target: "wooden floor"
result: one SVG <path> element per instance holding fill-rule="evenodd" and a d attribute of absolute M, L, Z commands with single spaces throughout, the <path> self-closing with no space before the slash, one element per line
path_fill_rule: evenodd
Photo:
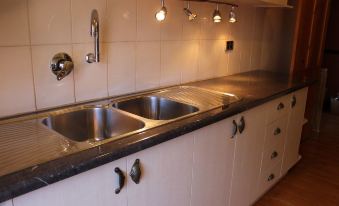
<path fill-rule="evenodd" d="M 320 136 L 316 139 L 309 139 L 302 143 L 301 148 L 301 152 L 303 159 L 273 188 L 254 205 L 257 206 L 335 206 L 339 206 L 339 116 L 324 114 L 322 124 Z"/>

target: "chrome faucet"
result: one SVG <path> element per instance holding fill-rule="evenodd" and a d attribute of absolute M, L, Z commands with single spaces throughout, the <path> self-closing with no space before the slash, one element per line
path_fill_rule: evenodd
<path fill-rule="evenodd" d="M 98 62 L 100 61 L 99 42 L 99 19 L 97 10 L 93 9 L 91 15 L 90 34 L 93 38 L 94 36 L 94 54 L 92 53 L 87 54 L 86 57 L 86 61 L 89 63 Z"/>

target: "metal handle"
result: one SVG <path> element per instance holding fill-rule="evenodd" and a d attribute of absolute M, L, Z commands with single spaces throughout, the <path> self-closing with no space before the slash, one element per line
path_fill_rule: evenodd
<path fill-rule="evenodd" d="M 141 173 L 140 160 L 138 159 L 136 159 L 131 169 L 130 174 L 129 174 L 133 181 L 137 184 L 139 184 L 141 175 Z"/>
<path fill-rule="evenodd" d="M 74 68 L 74 64 L 71 57 L 67 54 L 65 53 L 59 53 L 55 55 L 54 55 L 50 64 L 50 67 L 53 73 L 57 76 L 57 80 L 59 81 L 66 77 L 67 75 L 71 73 Z"/>
<path fill-rule="evenodd" d="M 297 99 L 295 95 L 294 94 L 292 98 L 291 107 L 294 108 L 295 107 L 297 103 Z"/>
<path fill-rule="evenodd" d="M 238 126 L 239 133 L 242 134 L 244 132 L 245 128 L 245 123 L 246 125 L 244 117 L 241 117 L 240 122 L 240 124 Z"/>
<path fill-rule="evenodd" d="M 271 159 L 276 159 L 274 158 L 278 157 L 278 153 L 279 152 L 275 151 L 271 154 Z"/>
<path fill-rule="evenodd" d="M 236 138 L 235 137 L 238 131 L 238 126 L 235 120 L 233 120 L 232 124 L 233 122 L 233 127 L 232 138 Z"/>
<path fill-rule="evenodd" d="M 269 181 L 269 182 L 273 180 L 274 180 L 275 176 L 276 175 L 272 174 L 268 177 L 267 181 Z"/>
<path fill-rule="evenodd" d="M 121 168 L 116 167 L 114 171 L 116 171 L 114 172 L 118 175 L 119 181 L 119 186 L 116 190 L 115 188 L 115 194 L 119 194 L 124 185 L 125 181 L 125 177 L 123 173 L 120 169 Z"/>
<path fill-rule="evenodd" d="M 276 136 L 280 134 L 281 134 L 281 129 L 280 128 L 276 128 L 274 132 L 275 137 Z"/>
<path fill-rule="evenodd" d="M 285 107 L 286 106 L 282 103 L 279 103 L 278 107 L 277 105 L 277 109 L 278 111 L 284 109 Z"/>

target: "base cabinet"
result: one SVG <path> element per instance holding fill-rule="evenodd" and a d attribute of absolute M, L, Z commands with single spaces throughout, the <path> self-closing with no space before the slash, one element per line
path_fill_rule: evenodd
<path fill-rule="evenodd" d="M 260 121 L 260 120 L 265 112 L 265 106 L 261 106 L 243 113 L 240 117 L 245 121 L 245 127 L 244 131 L 236 136 L 236 144 L 234 166 L 232 180 L 232 185 L 230 203 L 229 205 L 240 206 L 247 206 L 254 202 L 256 198 L 256 190 L 259 176 L 260 172 L 261 156 L 263 149 L 264 140 L 265 132 L 265 121 Z M 239 123 L 242 120 L 238 120 Z"/>
<path fill-rule="evenodd" d="M 1 203 L 0 202 L 0 206 L 13 206 L 12 200 L 8 200 L 8 201 Z"/>
<path fill-rule="evenodd" d="M 299 151 L 300 137 L 303 124 L 307 93 L 307 88 L 272 101 L 268 103 L 174 139 L 72 177 L 15 198 L 11 201 L 0 203 L 0 206 L 72 206 L 76 205 L 89 206 L 97 205 L 102 206 L 174 206 L 207 206 L 247 206 L 252 204 L 280 179 L 282 173 L 286 173 L 297 161 L 299 157 Z M 124 186 L 118 195 L 114 193 L 118 186 L 119 175 L 115 172 L 115 168 L 119 168 L 125 176 Z"/>
<path fill-rule="evenodd" d="M 174 206 L 185 206 L 190 205 L 191 183 L 193 155 L 193 134 L 191 133 L 180 137 L 134 154 L 127 157 L 127 164 L 130 171 L 136 159 L 140 160 L 141 170 L 142 174 L 138 185 L 128 177 L 127 192 L 128 206 Z"/>
<path fill-rule="evenodd" d="M 306 107 L 306 103 L 308 90 L 307 88 L 295 92 L 290 99 L 291 103 L 290 108 L 291 106 L 291 111 L 288 118 L 288 122 L 287 135 L 285 143 L 284 151 L 284 155 L 281 173 L 286 174 L 288 170 L 292 167 L 298 162 L 299 158 L 299 149 L 301 137 L 302 130 L 304 122 L 304 115 Z"/>
<path fill-rule="evenodd" d="M 236 116 L 231 118 L 224 120 L 194 132 L 194 147 L 193 151 L 194 157 L 192 173 L 192 196 L 191 205 L 198 206 L 204 206 L 208 205 L 219 206 L 226 206 L 229 200 L 230 194 L 232 172 L 233 168 L 235 144 L 235 138 L 232 133 L 234 125 L 232 120 L 236 120 Z"/>

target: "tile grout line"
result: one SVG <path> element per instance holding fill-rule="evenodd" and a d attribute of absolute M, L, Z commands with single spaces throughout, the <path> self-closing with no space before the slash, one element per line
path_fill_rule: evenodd
<path fill-rule="evenodd" d="M 71 20 L 70 18 L 71 36 L 71 52 L 72 52 L 71 56 L 73 56 L 74 52 L 73 43 L 73 23 L 72 6 L 72 2 L 71 0 L 69 1 L 70 7 L 70 14 Z M 72 73 L 73 81 L 73 98 L 75 104 L 77 102 L 76 97 L 76 91 L 75 74 L 76 66 L 75 66 Z"/>
<path fill-rule="evenodd" d="M 26 0 L 26 7 L 27 15 L 28 31 L 29 43 L 29 47 L 31 63 L 31 71 L 32 77 L 33 89 L 34 97 L 35 111 L 39 110 L 38 109 L 37 98 L 37 88 L 34 75 L 33 55 L 32 43 L 31 36 L 31 24 L 30 17 L 29 2 L 30 1 Z"/>

